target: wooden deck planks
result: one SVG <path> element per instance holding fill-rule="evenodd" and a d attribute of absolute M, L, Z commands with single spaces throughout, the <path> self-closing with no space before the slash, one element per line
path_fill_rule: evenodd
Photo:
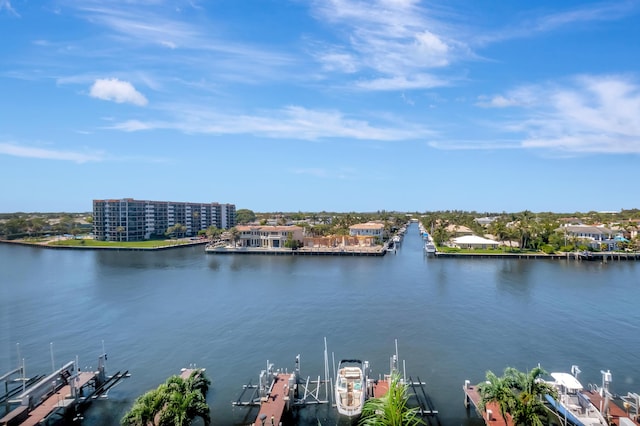
<path fill-rule="evenodd" d="M 463 388 L 465 393 L 469 400 L 474 406 L 485 422 L 489 426 L 514 426 L 511 416 L 507 414 L 507 419 L 503 418 L 500 412 L 500 409 L 498 404 L 494 402 L 487 403 L 485 412 L 480 412 L 479 408 L 480 396 L 476 386 L 464 386 Z M 487 411 L 491 411 L 491 418 L 488 418 Z"/>
<path fill-rule="evenodd" d="M 36 407 L 30 411 L 26 419 L 19 424 L 23 426 L 35 426 L 42 420 L 59 407 L 65 407 L 70 404 L 66 397 L 71 394 L 71 389 L 70 385 L 65 385 Z M 84 386 L 95 377 L 95 374 L 91 372 L 81 372 L 79 375 L 79 379 L 76 385 L 78 389 L 82 388 Z"/>
<path fill-rule="evenodd" d="M 621 425 L 620 424 L 620 418 L 625 417 L 632 417 L 628 415 L 623 408 L 618 405 L 611 399 L 609 402 L 609 413 L 610 421 L 617 426 Z M 590 391 L 583 391 L 582 393 L 587 396 L 596 407 L 601 411 L 601 407 L 604 407 L 604 399 L 598 392 Z M 636 425 L 640 425 L 636 420 L 631 419 Z M 607 417 L 607 413 L 602 413 L 605 418 Z"/>
<path fill-rule="evenodd" d="M 385 380 L 378 380 L 377 383 L 374 383 L 373 390 L 373 397 L 375 398 L 379 398 L 383 396 L 388 392 L 389 388 L 389 383 L 387 379 L 383 379 Z"/>
<path fill-rule="evenodd" d="M 281 374 L 283 373 L 277 375 L 272 387 L 271 392 L 265 401 L 261 404 L 259 412 L 254 423 L 255 426 L 262 426 L 263 424 L 261 418 L 264 414 L 264 426 L 278 426 L 280 423 L 285 410 L 287 393 L 285 391 L 285 385 L 288 389 L 289 378 L 293 375 L 289 374 Z"/>

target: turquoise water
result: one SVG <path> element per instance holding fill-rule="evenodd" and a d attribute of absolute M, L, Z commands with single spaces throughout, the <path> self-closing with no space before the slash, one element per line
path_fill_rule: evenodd
<path fill-rule="evenodd" d="M 295 355 L 301 354 L 302 375 L 323 375 L 323 349 L 326 336 L 330 357 L 368 359 L 375 375 L 387 373 L 395 339 L 408 374 L 427 382 L 427 389 L 445 426 L 482 423 L 464 410 L 462 388 L 465 379 L 478 384 L 489 370 L 499 373 L 508 365 L 524 370 L 540 363 L 547 371 L 568 371 L 572 364 L 580 365 L 582 383 L 601 383 L 600 369 L 612 369 L 614 393 L 640 392 L 640 312 L 640 268 L 638 262 L 593 262 L 492 259 L 425 259 L 417 227 L 413 224 L 397 253 L 382 257 L 301 257 L 204 254 L 202 246 L 157 252 L 119 252 L 51 250 L 0 245 L 0 373 L 17 366 L 16 343 L 26 361 L 28 373 L 50 373 L 52 341 L 56 366 L 80 356 L 80 365 L 95 367 L 104 340 L 110 372 L 128 369 L 133 376 L 110 392 L 110 399 L 91 404 L 84 425 L 115 425 L 136 397 L 192 363 L 206 368 L 214 382 L 208 398 L 216 426 L 246 423 L 246 409 L 231 407 L 246 382 L 256 379 L 268 360 L 278 368 L 293 370 Z M 302 424 L 336 424 L 334 408 L 304 408 Z"/>

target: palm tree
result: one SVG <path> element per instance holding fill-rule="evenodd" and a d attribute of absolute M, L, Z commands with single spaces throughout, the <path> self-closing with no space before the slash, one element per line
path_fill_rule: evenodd
<path fill-rule="evenodd" d="M 526 373 L 521 372 L 514 368 L 507 367 L 502 377 L 497 377 L 492 371 L 487 372 L 487 382 L 480 384 L 479 389 L 481 397 L 480 406 L 481 410 L 485 410 L 486 404 L 490 402 L 496 402 L 500 409 L 501 414 L 505 419 L 507 415 L 511 415 L 514 425 L 543 426 L 541 418 L 548 414 L 543 402 L 543 397 L 548 394 L 557 399 L 557 393 L 556 388 L 540 379 L 546 373 L 541 367 L 537 367 Z"/>
<path fill-rule="evenodd" d="M 358 424 L 365 426 L 406 426 L 421 425 L 425 423 L 418 415 L 418 408 L 409 408 L 407 404 L 409 397 L 407 384 L 401 382 L 399 374 L 395 373 L 391 377 L 389 391 L 384 396 L 367 400 L 364 405 L 361 418 Z"/>
<path fill-rule="evenodd" d="M 482 411 L 486 411 L 486 406 L 489 402 L 493 402 L 497 403 L 502 417 L 505 418 L 510 409 L 510 405 L 513 394 L 512 389 L 509 387 L 504 378 L 499 377 L 489 370 L 486 374 L 486 379 L 487 381 L 478 385 L 478 389 L 481 397 L 479 405 L 479 409 Z"/>
<path fill-rule="evenodd" d="M 235 227 L 232 227 L 229 231 L 231 239 L 234 245 L 235 248 L 236 246 L 236 242 L 240 235 L 240 231 Z"/>
<path fill-rule="evenodd" d="M 136 400 L 132 408 L 121 420 L 121 425 L 134 426 L 168 426 L 172 425 L 185 426 L 190 424 L 195 417 L 201 417 L 206 425 L 210 424 L 209 408 L 204 397 L 210 384 L 210 380 L 205 375 L 202 369 L 193 371 L 187 381 L 178 376 L 172 376 L 155 390 L 147 392 Z"/>
<path fill-rule="evenodd" d="M 204 395 L 206 395 L 208 391 L 209 387 L 211 383 L 210 379 L 205 375 L 204 370 L 198 369 L 193 371 L 187 381 L 187 387 L 189 391 L 193 392 L 198 391 Z"/>
<path fill-rule="evenodd" d="M 160 420 L 159 426 L 168 425 L 185 426 L 190 424 L 195 417 L 201 417 L 207 426 L 210 422 L 209 408 L 205 401 L 203 394 L 199 391 L 187 391 L 175 389 L 169 395 L 167 403 L 163 410 Z"/>

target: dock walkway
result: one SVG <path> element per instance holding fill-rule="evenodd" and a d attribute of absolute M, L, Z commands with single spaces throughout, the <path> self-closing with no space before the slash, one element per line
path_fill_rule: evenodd
<path fill-rule="evenodd" d="M 294 375 L 287 373 L 281 373 L 276 375 L 269 393 L 261 402 L 260 409 L 258 414 L 254 423 L 255 426 L 277 426 L 281 424 L 282 418 L 285 410 L 286 404 L 289 398 L 288 391 L 288 385 L 290 378 Z"/>
<path fill-rule="evenodd" d="M 24 420 L 15 423 L 24 426 L 35 426 L 55 412 L 59 408 L 66 409 L 76 403 L 75 399 L 71 398 L 71 386 L 67 384 L 50 395 L 41 403 L 27 414 Z M 91 372 L 80 372 L 74 387 L 81 389 L 95 378 L 95 374 Z M 13 411 L 0 420 L 0 424 L 8 424 L 14 420 L 14 417 L 9 418 Z M 19 412 L 21 407 L 18 406 L 16 414 L 23 414 Z"/>
<path fill-rule="evenodd" d="M 514 426 L 511 416 L 507 414 L 507 419 L 503 418 L 500 412 L 500 409 L 498 404 L 494 402 L 487 403 L 484 411 L 482 413 L 479 407 L 481 398 L 477 386 L 469 385 L 467 381 L 463 387 L 465 395 L 465 405 L 468 409 L 470 403 L 474 406 L 477 412 L 484 420 L 487 426 Z"/>
<path fill-rule="evenodd" d="M 622 426 L 630 423 L 623 421 L 624 424 L 622 425 L 620 420 L 623 418 L 627 418 L 636 425 L 640 425 L 636 418 L 635 420 L 630 418 L 629 414 L 612 400 L 610 400 L 608 406 L 608 413 L 602 413 L 611 423 L 617 426 Z M 583 394 L 587 396 L 596 407 L 602 412 L 602 407 L 606 406 L 604 399 L 598 392 L 592 391 L 582 391 Z"/>

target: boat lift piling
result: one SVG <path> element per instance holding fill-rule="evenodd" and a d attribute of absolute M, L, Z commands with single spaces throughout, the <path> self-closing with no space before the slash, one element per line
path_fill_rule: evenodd
<path fill-rule="evenodd" d="M 25 365 L 24 360 L 19 368 L 2 377 L 6 379 L 17 372 L 21 373 L 22 389 L 16 388 L 8 391 L 4 397 L 8 406 L 6 413 L 0 420 L 0 425 L 22 425 L 26 426 L 39 424 L 60 417 L 73 417 L 73 421 L 83 418 L 80 414 L 85 405 L 100 397 L 106 397 L 109 390 L 125 378 L 130 377 L 129 371 L 119 372 L 112 376 L 107 376 L 105 370 L 106 352 L 99 356 L 97 371 L 80 371 L 78 358 L 67 363 L 47 376 L 37 376 L 31 379 L 25 377 Z M 55 366 L 52 350 L 52 365 Z"/>
<path fill-rule="evenodd" d="M 369 386 L 371 387 L 369 396 L 378 398 L 384 396 L 388 391 L 391 384 L 392 376 L 397 373 L 401 384 L 409 386 L 410 391 L 410 400 L 416 400 L 411 403 L 418 406 L 418 413 L 421 417 L 425 418 L 428 425 L 433 426 L 440 426 L 441 424 L 438 414 L 439 414 L 426 390 L 426 382 L 424 382 L 417 376 L 415 381 L 410 375 L 407 379 L 406 368 L 406 361 L 402 359 L 402 373 L 401 375 L 399 365 L 400 361 L 398 349 L 398 343 L 396 338 L 395 343 L 395 353 L 391 355 L 389 364 L 390 372 L 377 380 L 372 380 L 368 379 Z"/>
<path fill-rule="evenodd" d="M 313 381 L 310 376 L 302 378 L 300 365 L 301 361 L 300 353 L 296 356 L 294 372 L 290 373 L 279 369 L 275 369 L 273 364 L 267 361 L 267 368 L 260 372 L 257 386 L 250 382 L 246 384 L 238 398 L 232 402 L 232 406 L 249 407 L 259 407 L 259 411 L 253 423 L 255 426 L 274 425 L 280 425 L 286 413 L 291 412 L 293 408 L 298 408 L 309 405 L 329 404 L 330 380 L 328 376 L 328 361 L 325 338 L 324 364 L 325 368 L 325 376 L 324 381 L 319 374 Z"/>

